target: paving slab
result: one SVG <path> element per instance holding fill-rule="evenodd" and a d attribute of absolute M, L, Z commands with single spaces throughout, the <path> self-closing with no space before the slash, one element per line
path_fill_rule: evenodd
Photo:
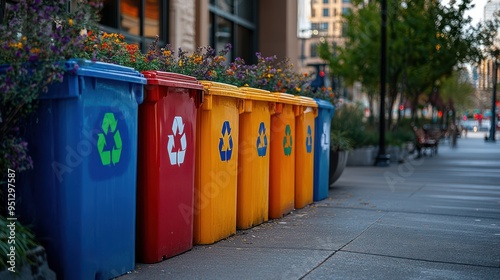
<path fill-rule="evenodd" d="M 378 211 L 368 211 L 361 209 L 338 209 L 317 207 L 313 205 L 297 211 L 290 215 L 278 220 L 274 220 L 262 225 L 249 230 L 244 231 L 217 244 L 218 246 L 241 247 L 289 248 L 293 249 L 310 249 L 337 250 L 344 246 L 356 238 L 382 216 L 385 214 Z"/>
<path fill-rule="evenodd" d="M 432 261 L 493 267 L 500 268 L 500 219 L 481 219 L 469 217 L 404 213 L 388 213 L 374 224 L 358 238 L 346 246 L 343 250 L 353 252 Z"/>
<path fill-rule="evenodd" d="M 339 279 L 374 280 L 379 279 L 383 280 L 392 279 L 439 279 L 468 280 L 499 279 L 499 269 L 495 268 L 434 262 L 389 257 L 385 256 L 363 254 L 347 252 L 337 252 L 318 268 L 303 278 L 308 280 L 325 279 Z"/>
<path fill-rule="evenodd" d="M 317 250 L 303 250 L 268 248 L 248 248 L 213 246 L 197 246 L 191 251 L 156 264 L 138 264 L 135 271 L 119 278 L 124 280 L 141 279 L 147 279 L 151 280 L 160 279 L 258 279 L 298 279 L 306 274 L 333 254 L 333 251 Z"/>

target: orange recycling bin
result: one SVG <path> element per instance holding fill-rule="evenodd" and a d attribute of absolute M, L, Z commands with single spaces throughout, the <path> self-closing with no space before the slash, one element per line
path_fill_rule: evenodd
<path fill-rule="evenodd" d="M 197 123 L 195 167 L 194 219 L 194 229 L 193 240 L 195 244 L 210 244 L 236 233 L 236 206 L 238 162 L 239 116 L 243 111 L 244 96 L 237 87 L 221 83 L 200 81 L 204 87 L 204 101 L 197 114 Z"/>
<path fill-rule="evenodd" d="M 145 263 L 154 263 L 192 249 L 193 239 L 193 208 L 194 192 L 196 113 L 202 99 L 203 86 L 193 77 L 172 73 L 157 71 L 145 71 L 144 75 L 147 80 L 144 102 L 139 107 L 139 114 L 138 159 L 136 243 L 137 261 Z"/>
<path fill-rule="evenodd" d="M 295 140 L 295 118 L 299 113 L 299 108 L 297 100 L 293 95 L 282 93 L 278 93 L 278 99 L 275 112 L 271 117 L 270 166 L 269 206 L 269 218 L 273 219 L 280 218 L 294 209 L 295 193 Z"/>
<path fill-rule="evenodd" d="M 268 91 L 247 87 L 243 87 L 239 89 L 245 94 L 244 111 L 240 116 L 239 150 L 238 165 L 237 214 L 237 227 L 241 229 L 247 229 L 251 227 L 262 223 L 268 220 L 269 190 L 270 142 L 270 137 L 271 115 L 274 111 L 277 99 L 277 95 Z"/>
<path fill-rule="evenodd" d="M 312 98 L 301 96 L 296 96 L 297 99 L 300 105 L 299 109 L 299 113 L 296 119 L 296 149 L 295 158 L 296 162 L 295 169 L 295 208 L 300 209 L 313 202 L 314 170 L 314 150 L 315 128 L 315 119 L 318 113 L 318 105 Z"/>

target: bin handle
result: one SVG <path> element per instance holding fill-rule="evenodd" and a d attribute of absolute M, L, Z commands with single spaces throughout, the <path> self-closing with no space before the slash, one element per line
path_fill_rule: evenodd
<path fill-rule="evenodd" d="M 195 103 L 195 105 L 197 109 L 201 107 L 199 106 L 202 106 L 204 97 L 204 91 L 202 90 L 190 90 L 189 94 L 191 99 L 192 98 L 193 98 Z"/>
<path fill-rule="evenodd" d="M 244 101 L 243 99 L 239 99 L 238 102 L 238 106 L 239 114 L 241 114 L 245 112 L 245 106 Z"/>
<path fill-rule="evenodd" d="M 270 113 L 271 115 L 276 113 L 276 102 L 269 102 L 268 104 Z"/>
<path fill-rule="evenodd" d="M 283 112 L 283 103 L 275 103 L 275 107 L 274 114 L 279 114 Z"/>
<path fill-rule="evenodd" d="M 242 100 L 245 114 L 246 113 L 251 113 L 253 109 L 253 102 L 252 100 L 245 99 L 243 100 Z"/>
<path fill-rule="evenodd" d="M 212 110 L 212 95 L 202 95 L 204 96 L 203 101 L 201 105 L 201 108 L 204 110 Z"/>
<path fill-rule="evenodd" d="M 85 84 L 84 77 L 82 76 L 78 76 L 78 86 L 79 94 L 82 95 L 85 90 Z"/>
<path fill-rule="evenodd" d="M 144 96 L 144 92 L 143 89 L 144 85 L 143 84 L 131 83 L 130 84 L 130 90 L 132 95 L 135 99 L 138 105 L 143 103 Z"/>
<path fill-rule="evenodd" d="M 295 117 L 297 117 L 303 114 L 302 106 L 298 105 L 293 105 L 293 109 Z"/>

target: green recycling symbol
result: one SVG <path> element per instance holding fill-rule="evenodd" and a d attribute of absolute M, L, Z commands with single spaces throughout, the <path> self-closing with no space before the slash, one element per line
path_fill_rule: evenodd
<path fill-rule="evenodd" d="M 285 130 L 285 135 L 283 140 L 283 144 L 284 152 L 285 156 L 290 156 L 292 152 L 292 141 L 291 128 L 289 124 L 287 124 Z"/>
<path fill-rule="evenodd" d="M 122 149 L 122 140 L 119 132 L 117 129 L 117 121 L 113 113 L 106 113 L 103 118 L 102 125 L 102 129 L 104 133 L 99 133 L 98 136 L 97 146 L 102 164 L 105 166 L 111 164 L 116 165 L 120 160 L 121 153 Z M 106 137 L 109 134 L 113 134 L 114 145 L 111 145 L 106 142 Z M 105 146 L 112 147 L 112 149 L 104 150 Z"/>

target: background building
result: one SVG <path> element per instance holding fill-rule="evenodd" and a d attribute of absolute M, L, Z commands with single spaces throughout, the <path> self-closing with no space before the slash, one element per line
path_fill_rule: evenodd
<path fill-rule="evenodd" d="M 477 78 L 477 102 L 476 107 L 481 110 L 491 108 L 491 95 L 493 85 L 494 65 L 494 61 L 491 57 L 480 62 L 477 68 L 478 73 Z M 484 7 L 484 20 L 486 21 L 493 20 L 496 16 L 496 12 L 500 11 L 500 0 L 489 0 Z M 500 38 L 495 42 L 496 48 L 500 49 Z M 497 72 L 497 81 L 500 81 L 500 78 Z"/>
<path fill-rule="evenodd" d="M 302 72 L 316 72 L 317 75 L 321 74 L 322 77 L 313 82 L 317 86 L 321 86 L 332 87 L 333 91 L 339 96 L 344 97 L 348 97 L 353 88 L 348 89 L 342 82 L 340 77 L 332 75 L 333 71 L 326 67 L 325 62 L 320 58 L 317 50 L 318 46 L 321 42 L 326 42 L 333 46 L 340 46 L 344 44 L 344 21 L 342 16 L 350 12 L 352 8 L 351 0 L 299 0 L 299 8 L 304 11 L 299 11 L 299 28 L 298 32 L 300 40 L 300 67 Z M 350 100 L 354 97 L 350 95 Z"/>

